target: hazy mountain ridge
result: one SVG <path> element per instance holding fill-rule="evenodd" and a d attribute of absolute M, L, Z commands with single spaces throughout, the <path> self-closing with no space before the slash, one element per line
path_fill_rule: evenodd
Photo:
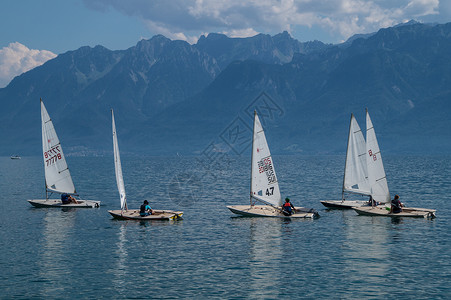
<path fill-rule="evenodd" d="M 365 129 L 364 110 L 368 108 L 384 151 L 391 153 L 445 153 L 450 145 L 450 118 L 446 116 L 451 110 L 450 100 L 451 90 L 451 24 L 435 25 L 414 24 L 384 29 L 369 37 L 357 39 L 348 47 L 334 46 L 310 54 L 295 54 L 291 62 L 281 65 L 271 65 L 253 61 L 236 62 L 230 65 L 200 94 L 190 101 L 180 105 L 176 111 L 183 111 L 177 118 L 183 120 L 185 114 L 192 116 L 214 115 L 215 119 L 210 121 L 210 127 L 195 132 L 199 135 L 208 137 L 212 140 L 249 104 L 264 90 L 285 111 L 284 116 L 275 120 L 268 129 L 267 135 L 277 142 L 270 147 L 277 153 L 291 153 L 293 148 L 305 153 L 336 153 L 345 150 L 350 112 L 356 114 L 361 127 Z M 183 139 L 185 126 L 181 125 L 179 130 L 170 133 Z M 167 117 L 163 114 L 155 119 L 155 127 Z"/>
<path fill-rule="evenodd" d="M 160 35 L 141 41 L 127 50 L 111 51 L 101 46 L 85 47 L 62 54 L 47 63 L 16 78 L 5 88 L 0 90 L 0 100 L 5 108 L 0 114 L 1 135 L 6 143 L 1 146 L 2 153 L 40 153 L 39 97 L 43 98 L 65 148 L 77 152 L 78 147 L 100 153 L 111 152 L 110 108 L 114 108 L 122 148 L 127 152 L 156 154 L 197 153 L 218 137 L 236 117 L 249 118 L 242 112 L 263 92 L 283 110 L 283 114 L 266 124 L 268 137 L 276 143 L 270 147 L 276 153 L 342 153 L 346 147 L 347 130 L 350 112 L 355 113 L 362 128 L 364 128 L 364 109 L 368 106 L 383 150 L 391 152 L 445 152 L 451 141 L 449 134 L 451 83 L 451 23 L 440 25 L 427 25 L 414 23 L 380 30 L 376 33 L 348 41 L 346 45 L 326 45 L 320 42 L 300 43 L 285 32 L 274 36 L 260 34 L 252 38 L 232 39 L 220 34 L 209 34 L 194 45 L 181 41 L 172 41 Z"/>

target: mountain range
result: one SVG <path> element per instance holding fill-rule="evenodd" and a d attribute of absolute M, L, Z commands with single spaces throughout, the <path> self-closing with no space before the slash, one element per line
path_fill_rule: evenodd
<path fill-rule="evenodd" d="M 40 155 L 41 147 L 39 99 L 43 99 L 67 155 L 100 155 L 112 153 L 110 109 L 114 109 L 121 151 L 126 154 L 171 155 L 203 154 L 213 149 L 214 153 L 248 154 L 253 110 L 257 110 L 262 120 L 272 152 L 276 154 L 337 154 L 345 152 L 351 111 L 355 114 L 361 128 L 365 130 L 365 107 L 369 110 L 382 151 L 391 154 L 446 153 L 451 143 L 451 103 L 451 24 L 423 24 L 410 22 L 404 25 L 381 29 L 373 34 L 354 36 L 345 43 L 334 45 L 315 41 L 302 43 L 294 39 L 286 32 L 273 36 L 261 34 L 248 38 L 233 38 L 213 33 L 201 37 L 196 44 L 191 45 L 183 41 L 173 41 L 161 35 L 139 42 L 129 49 L 112 51 L 101 46 L 81 48 L 61 54 L 46 63 L 15 78 L 7 87 L 0 89 L 0 120 L 1 154 Z"/>

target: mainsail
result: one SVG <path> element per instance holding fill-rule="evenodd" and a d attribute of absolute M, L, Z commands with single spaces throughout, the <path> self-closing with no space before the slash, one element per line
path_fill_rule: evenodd
<path fill-rule="evenodd" d="M 42 138 L 43 154 L 46 185 L 46 189 L 53 192 L 62 193 L 76 194 L 75 188 L 66 162 L 62 148 L 52 122 L 41 98 L 41 110 L 42 132 Z"/>
<path fill-rule="evenodd" d="M 262 126 L 256 112 L 254 112 L 253 144 L 252 149 L 251 185 L 251 197 L 264 202 L 273 206 L 282 206 L 282 201 L 277 178 L 269 148 L 265 136 Z"/>
<path fill-rule="evenodd" d="M 382 202 L 386 203 L 390 202 L 390 196 L 386 177 L 383 165 L 382 159 L 375 132 L 367 109 L 366 114 L 366 125 L 367 129 L 366 138 L 367 139 L 366 144 L 366 157 L 368 172 L 368 178 L 371 189 L 371 194 L 374 200 L 378 202 Z"/>
<path fill-rule="evenodd" d="M 127 209 L 126 198 L 125 188 L 123 178 L 121 164 L 120 156 L 117 138 L 115 123 L 113 110 L 111 110 L 112 116 L 112 124 L 113 142 L 114 154 L 115 170 L 117 185 L 120 196 L 121 206 L 121 210 L 126 209 Z"/>
<path fill-rule="evenodd" d="M 343 183 L 343 193 L 348 192 L 366 195 L 370 195 L 371 192 L 368 180 L 368 175 L 366 157 L 366 143 L 362 132 L 353 114 L 351 114 L 350 126 L 349 131 L 346 162 Z"/>

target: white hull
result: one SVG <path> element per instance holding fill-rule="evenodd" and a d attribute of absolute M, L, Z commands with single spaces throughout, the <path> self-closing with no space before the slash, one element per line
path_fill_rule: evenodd
<path fill-rule="evenodd" d="M 311 213 L 309 209 L 302 208 L 297 208 L 295 213 L 290 216 L 287 216 L 282 213 L 281 210 L 268 205 L 256 205 L 252 206 L 248 205 L 235 205 L 231 206 L 226 206 L 230 211 L 236 214 L 249 217 L 265 217 L 288 218 L 312 218 L 319 217 L 318 213 L 312 210 Z"/>
<path fill-rule="evenodd" d="M 369 206 L 367 201 L 362 201 L 354 200 L 356 201 L 350 200 L 343 200 L 345 201 L 339 200 L 322 200 L 324 201 L 320 201 L 325 207 L 330 208 L 353 209 L 351 208 L 356 207 L 360 207 Z"/>
<path fill-rule="evenodd" d="M 112 210 L 108 211 L 115 219 L 126 220 L 174 220 L 182 218 L 183 212 L 178 211 L 162 210 L 153 210 L 154 214 L 147 216 L 140 216 L 139 208 L 134 210 L 128 210 L 124 211 L 118 210 Z"/>
<path fill-rule="evenodd" d="M 436 210 L 434 209 L 418 208 L 412 207 L 405 207 L 404 209 L 415 211 L 421 211 L 430 212 L 434 213 L 435 216 Z"/>
<path fill-rule="evenodd" d="M 54 207 L 75 208 L 98 208 L 100 205 L 100 201 L 86 200 L 76 200 L 79 202 L 78 204 L 74 203 L 67 204 L 63 204 L 61 200 L 57 199 L 32 199 L 27 201 L 32 205 L 36 207 Z"/>
<path fill-rule="evenodd" d="M 403 211 L 399 213 L 390 213 L 388 207 L 384 206 L 377 206 L 375 207 L 358 207 L 352 208 L 360 215 L 375 216 L 398 217 L 405 217 L 428 218 L 435 218 L 435 210 L 424 209 L 416 208 L 403 208 Z"/>

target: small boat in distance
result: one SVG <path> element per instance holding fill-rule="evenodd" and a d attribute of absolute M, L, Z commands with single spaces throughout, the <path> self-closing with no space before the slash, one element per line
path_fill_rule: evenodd
<path fill-rule="evenodd" d="M 250 205 L 240 205 L 226 206 L 230 211 L 236 214 L 249 217 L 266 217 L 289 218 L 313 218 L 319 216 L 317 212 L 312 209 L 308 209 L 299 207 L 294 210 L 292 215 L 288 216 L 282 212 L 282 200 L 278 182 L 273 162 L 264 132 L 256 111 L 254 111 L 254 119 L 251 162 L 251 176 L 250 199 Z M 256 201 L 262 202 L 264 205 L 255 205 Z"/>
<path fill-rule="evenodd" d="M 368 180 L 370 187 L 371 195 L 376 202 L 382 204 L 376 206 L 356 207 L 352 208 L 360 215 L 378 216 L 399 217 L 418 217 L 431 218 L 435 217 L 435 210 L 418 208 L 403 208 L 402 212 L 398 213 L 390 213 L 391 200 L 380 150 L 373 125 L 369 115 L 368 110 L 366 110 L 366 125 L 367 129 L 366 136 L 366 158 L 368 174 Z"/>
<path fill-rule="evenodd" d="M 100 201 L 86 200 L 77 199 L 77 203 L 63 204 L 62 199 L 52 199 L 48 198 L 53 194 L 66 194 L 74 196 L 78 196 L 73 183 L 63 152 L 62 148 L 52 122 L 41 98 L 40 102 L 41 106 L 42 136 L 43 153 L 45 176 L 45 181 L 46 199 L 37 199 L 27 200 L 30 204 L 36 207 L 59 207 L 82 208 L 96 208 L 100 206 Z"/>
<path fill-rule="evenodd" d="M 367 206 L 371 205 L 371 201 L 353 200 L 345 200 L 345 194 L 356 194 L 366 196 L 371 196 L 370 186 L 368 180 L 368 174 L 366 158 L 366 145 L 364 136 L 353 114 L 351 112 L 351 117 L 349 129 L 347 150 L 345 166 L 342 189 L 342 200 L 326 200 L 320 201 L 325 207 L 332 208 L 351 209 L 354 207 Z"/>
<path fill-rule="evenodd" d="M 111 110 L 112 116 L 112 128 L 113 140 L 114 156 L 115 168 L 116 180 L 120 198 L 121 210 L 111 210 L 107 211 L 116 219 L 127 220 L 174 220 L 182 218 L 183 212 L 179 211 L 161 210 L 152 210 L 153 214 L 146 216 L 140 216 L 140 209 L 128 209 L 127 204 L 124 181 L 123 179 L 121 163 L 119 150 L 117 138 L 116 129 L 113 110 Z"/>
<path fill-rule="evenodd" d="M 10 156 L 10 159 L 20 159 L 22 158 L 18 155 L 14 155 Z"/>

